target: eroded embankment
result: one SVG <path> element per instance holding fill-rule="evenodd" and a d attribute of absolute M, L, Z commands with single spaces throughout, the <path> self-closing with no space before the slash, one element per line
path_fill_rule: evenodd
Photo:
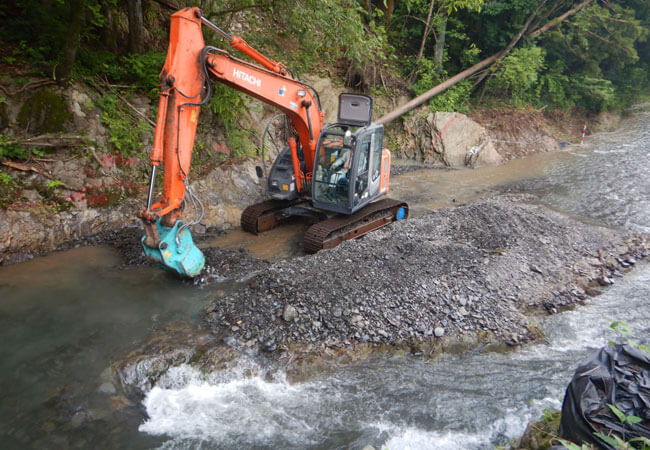
<path fill-rule="evenodd" d="M 460 343 L 521 343 L 536 337 L 526 312 L 535 307 L 553 312 L 559 307 L 573 304 L 596 292 L 596 286 L 608 284 L 625 269 L 650 253 L 649 236 L 587 225 L 531 203 L 531 197 L 501 196 L 453 208 L 447 208 L 379 230 L 360 240 L 346 242 L 335 249 L 262 267 L 236 292 L 217 299 L 206 309 L 202 330 L 174 329 L 172 344 L 164 338 L 165 331 L 116 366 L 124 384 L 134 387 L 150 386 L 170 366 L 191 362 L 207 371 L 221 367 L 241 351 L 254 354 L 262 350 L 274 359 L 294 354 L 329 355 L 352 354 L 385 345 L 405 346 L 415 352 L 432 352 Z M 212 255 L 208 252 L 208 266 L 217 264 Z"/>

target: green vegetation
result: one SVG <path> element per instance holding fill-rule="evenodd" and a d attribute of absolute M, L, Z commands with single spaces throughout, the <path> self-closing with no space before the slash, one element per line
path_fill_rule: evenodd
<path fill-rule="evenodd" d="M 516 106 L 523 106 L 535 101 L 539 98 L 540 76 L 540 72 L 545 68 L 544 64 L 545 50 L 539 47 L 532 47 L 516 49 L 507 57 L 498 63 L 494 71 L 494 76 L 487 82 L 487 88 L 494 92 L 496 96 L 507 96 L 511 98 L 512 103 Z"/>
<path fill-rule="evenodd" d="M 0 157 L 4 157 L 16 159 L 27 159 L 29 156 L 29 151 L 19 144 L 16 143 L 10 138 L 1 134 L 0 135 Z"/>
<path fill-rule="evenodd" d="M 143 152 L 143 140 L 146 133 L 150 131 L 150 127 L 145 121 L 140 118 L 134 118 L 124 109 L 123 102 L 116 94 L 111 92 L 104 95 L 98 100 L 98 105 L 102 110 L 101 122 L 107 129 L 109 136 L 109 142 L 115 152 L 125 156 L 131 156 Z"/>
<path fill-rule="evenodd" d="M 432 29 L 438 34 L 427 41 L 421 60 L 406 56 L 402 71 L 404 75 L 414 72 L 412 87 L 416 93 L 424 91 L 422 84 L 435 84 L 487 57 L 505 49 L 512 38 L 524 29 L 528 18 L 533 17 L 526 32 L 509 55 L 490 69 L 488 77 L 471 79 L 476 85 L 464 94 L 464 100 L 474 102 L 483 100 L 485 95 L 516 106 L 549 106 L 562 109 L 576 106 L 594 111 L 624 108 L 634 101 L 642 91 L 647 91 L 650 84 L 650 48 L 647 41 L 650 6 L 645 2 L 586 2 L 585 8 L 575 8 L 583 3 L 576 1 L 555 1 L 517 0 L 512 2 L 486 1 L 478 7 L 462 9 L 448 15 L 444 9 L 434 9 Z M 399 52 L 408 55 L 416 55 L 426 29 L 426 19 L 431 2 L 424 0 L 413 0 L 398 3 L 393 20 L 401 25 L 387 30 Z M 568 13 L 564 19 L 552 21 L 552 17 L 559 18 L 562 13 Z M 439 46 L 444 46 L 444 51 L 439 55 Z"/>
<path fill-rule="evenodd" d="M 58 180 L 51 180 L 48 184 L 48 189 L 50 190 L 54 190 L 60 187 L 64 187 L 65 185 L 62 181 Z"/>
<path fill-rule="evenodd" d="M 19 188 L 15 180 L 8 174 L 3 171 L 0 171 L 0 208 L 4 209 L 13 202 L 17 194 Z"/>
<path fill-rule="evenodd" d="M 507 2 L 492 0 L 405 0 L 400 2 L 380 0 L 271 0 L 264 2 L 245 0 L 188 1 L 187 6 L 201 4 L 204 14 L 226 30 L 237 23 L 237 33 L 270 57 L 284 62 L 299 72 L 322 73 L 343 78 L 350 88 L 368 90 L 407 85 L 414 94 L 419 94 L 485 58 L 505 49 L 516 36 L 510 52 L 493 66 L 432 99 L 430 105 L 435 110 L 467 110 L 477 102 L 496 100 L 517 107 L 528 106 L 566 109 L 575 106 L 594 111 L 625 108 L 650 86 L 650 46 L 648 39 L 650 4 L 639 1 L 518 0 Z M 0 6 L 0 60 L 11 65 L 23 61 L 34 74 L 48 74 L 62 63 L 75 41 L 69 39 L 76 5 L 81 7 L 80 41 L 75 48 L 72 77 L 101 77 L 115 84 L 124 84 L 153 95 L 167 48 L 168 17 L 173 11 L 161 2 L 145 2 L 138 21 L 129 22 L 128 7 L 136 2 L 85 0 L 12 0 Z M 221 93 L 218 109 L 227 116 L 240 109 L 242 102 L 237 95 Z M 245 146 L 246 137 L 224 117 L 229 141 Z M 53 129 L 61 124 L 59 107 L 49 106 L 54 120 L 39 122 Z M 29 118 L 39 109 L 36 104 L 18 118 L 22 125 L 36 126 Z M 218 35 L 206 30 L 206 42 L 228 47 Z M 53 105 L 54 98 L 33 101 Z"/>
<path fill-rule="evenodd" d="M 230 152 L 230 156 L 236 156 L 253 155 L 257 153 L 254 145 L 251 140 L 250 131 L 241 129 L 239 125 L 239 118 L 246 108 L 246 100 L 244 94 L 239 92 L 224 85 L 215 84 L 213 96 L 209 104 L 210 109 L 220 123 L 222 124 Z"/>
<path fill-rule="evenodd" d="M 634 339 L 632 335 L 632 331 L 627 323 L 623 321 L 613 321 L 608 328 L 608 330 L 616 335 L 617 339 L 613 341 L 609 341 L 610 345 L 621 344 L 625 344 L 634 346 L 650 354 L 650 347 L 640 344 Z"/>
<path fill-rule="evenodd" d="M 429 100 L 430 109 L 467 112 L 480 105 L 566 109 L 577 107 L 594 112 L 622 109 L 650 92 L 650 44 L 648 40 L 650 5 L 647 1 L 546 0 L 402 0 L 271 0 L 260 2 L 252 0 L 193 0 L 182 5 L 203 7 L 203 14 L 229 32 L 235 32 L 270 58 L 286 63 L 295 74 L 307 72 L 343 81 L 348 89 L 396 96 L 422 94 L 449 78 L 491 56 L 499 54 L 497 61 Z M 0 63 L 15 67 L 14 85 L 24 85 L 35 77 L 84 80 L 103 86 L 114 85 L 98 100 L 102 124 L 108 129 L 112 150 L 128 157 L 140 152 L 144 138 L 152 132 L 144 120 L 129 113 L 114 90 L 116 85 L 123 97 L 133 91 L 156 98 L 158 78 L 168 47 L 169 16 L 175 11 L 164 2 L 120 2 L 116 0 L 10 0 L 0 5 Z M 14 120 L 23 130 L 33 134 L 60 131 L 70 118 L 61 89 L 49 87 L 26 91 L 29 98 Z M 240 119 L 248 107 L 242 94 L 218 84 L 209 108 L 224 131 L 231 157 L 254 154 L 258 138 L 240 128 Z M 0 156 L 27 159 L 41 150 L 30 150 L 0 137 Z M 228 48 L 222 37 L 205 28 L 203 33 L 207 44 Z M 10 118 L 4 95 L 0 97 L 0 128 L 8 127 Z M 212 160 L 210 147 L 199 142 L 204 154 L 196 160 Z M 5 82 L 12 76 L 10 69 L 4 77 Z"/>

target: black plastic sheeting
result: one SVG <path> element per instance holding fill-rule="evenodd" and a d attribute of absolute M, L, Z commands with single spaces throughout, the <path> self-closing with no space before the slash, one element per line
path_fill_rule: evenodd
<path fill-rule="evenodd" d="M 607 435 L 616 434 L 625 441 L 638 437 L 650 437 L 650 354 L 631 345 L 610 345 L 601 349 L 590 359 L 577 368 L 573 378 L 567 389 L 563 404 L 560 431 L 561 437 L 580 444 L 584 442 L 595 444 L 600 448 L 614 449 L 593 434 L 597 432 Z M 636 416 L 644 420 L 637 424 L 622 423 L 607 405 L 612 404 L 627 416 Z"/>

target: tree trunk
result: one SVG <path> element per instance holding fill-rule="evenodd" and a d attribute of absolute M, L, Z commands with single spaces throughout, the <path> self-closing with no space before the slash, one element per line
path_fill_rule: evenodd
<path fill-rule="evenodd" d="M 394 5 L 395 1 L 393 0 L 388 0 L 387 5 L 385 20 L 386 27 L 388 27 L 390 24 L 391 19 L 393 11 L 394 11 Z"/>
<path fill-rule="evenodd" d="M 364 0 L 364 9 L 369 19 L 372 17 L 372 2 L 369 0 Z"/>
<path fill-rule="evenodd" d="M 63 56 L 58 74 L 59 79 L 66 79 L 70 77 L 76 57 L 76 54 L 80 44 L 80 34 L 83 23 L 85 10 L 85 0 L 70 0 L 70 20 L 67 37 L 63 52 Z"/>
<path fill-rule="evenodd" d="M 414 83 L 415 79 L 419 62 L 423 55 L 426 41 L 431 30 L 431 19 L 435 0 L 431 0 L 424 31 L 422 37 L 420 47 L 412 71 L 409 77 L 409 83 Z"/>
<path fill-rule="evenodd" d="M 113 15 L 113 7 L 106 3 L 102 7 L 102 13 L 105 17 L 106 21 L 105 25 L 102 31 L 102 39 L 103 43 L 107 50 L 113 53 L 117 53 L 118 50 L 117 39 L 116 40 L 117 32 L 115 22 Z"/>
<path fill-rule="evenodd" d="M 142 0 L 127 0 L 128 10 L 129 43 L 129 53 L 143 53 L 144 49 L 144 41 L 143 43 L 144 31 L 143 15 L 142 4 Z"/>
<path fill-rule="evenodd" d="M 435 48 L 434 57 L 435 67 L 439 74 L 442 70 L 442 62 L 444 54 L 445 43 L 446 39 L 446 31 L 448 16 L 445 12 L 443 19 L 443 21 L 439 28 Z"/>
<path fill-rule="evenodd" d="M 416 60 L 416 64 L 420 60 L 423 55 L 424 50 L 426 42 L 428 35 L 431 30 L 431 21 L 433 9 L 436 0 L 431 0 L 425 25 L 425 27 L 420 46 Z"/>
<path fill-rule="evenodd" d="M 385 124 L 425 102 L 434 96 L 442 92 L 468 77 L 488 66 L 496 61 L 501 56 L 503 52 L 500 52 L 488 58 L 487 58 L 462 72 L 452 77 L 410 101 L 401 107 L 385 115 L 376 121 L 378 122 L 376 123 Z"/>

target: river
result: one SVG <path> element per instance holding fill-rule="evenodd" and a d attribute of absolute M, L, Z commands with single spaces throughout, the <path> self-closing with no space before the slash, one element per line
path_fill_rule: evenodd
<path fill-rule="evenodd" d="M 379 356 L 358 364 L 335 367 L 302 383 L 288 383 L 280 372 L 268 377 L 255 361 L 242 360 L 237 368 L 204 376 L 188 367 L 175 368 L 137 405 L 112 391 L 105 369 L 151 332 L 175 319 L 196 320 L 202 307 L 219 290 L 237 289 L 233 284 L 196 288 L 153 268 L 120 269 L 116 255 L 108 248 L 83 248 L 39 258 L 22 264 L 0 268 L 0 381 L 1 385 L 0 434 L 3 448 L 361 448 L 367 444 L 386 449 L 493 448 L 521 435 L 529 419 L 540 416 L 545 407 L 559 409 L 565 389 L 578 363 L 614 336 L 605 329 L 612 320 L 625 320 L 640 340 L 650 336 L 650 264 L 643 263 L 600 296 L 571 311 L 535 319 L 548 340 L 509 353 L 481 352 L 442 356 L 434 360 L 405 356 Z M 393 179 L 391 196 L 408 201 L 415 215 L 440 207 L 454 205 L 497 192 L 522 192 L 534 194 L 546 205 L 593 223 L 650 232 L 650 112 L 641 112 L 626 120 L 619 130 L 589 137 L 585 146 L 574 146 L 561 153 L 538 155 L 495 168 L 456 171 L 420 170 Z M 243 376 L 253 367 L 260 376 Z M 280 237 L 278 247 L 287 247 Z"/>

